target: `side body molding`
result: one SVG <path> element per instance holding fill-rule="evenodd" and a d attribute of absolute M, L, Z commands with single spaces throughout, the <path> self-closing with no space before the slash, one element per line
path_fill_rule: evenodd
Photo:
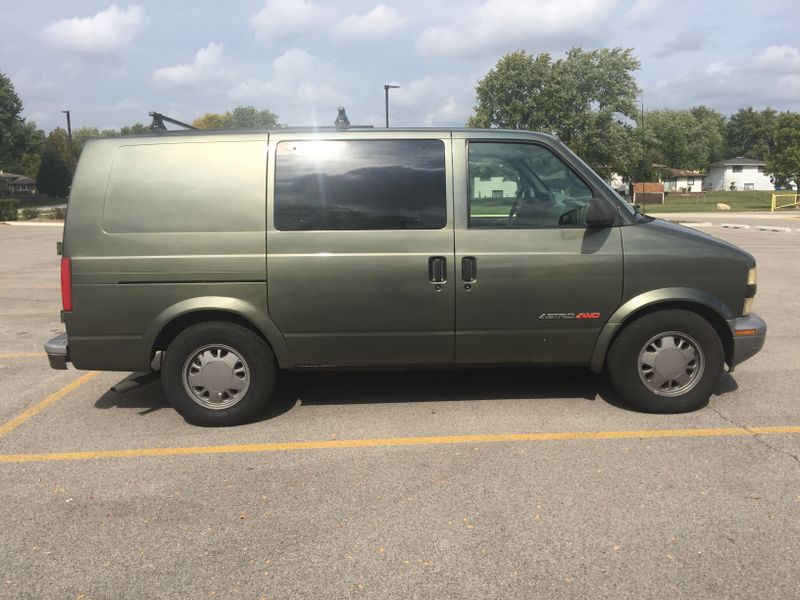
<path fill-rule="evenodd" d="M 734 316 L 730 308 L 716 297 L 704 291 L 692 288 L 678 287 L 670 287 L 647 291 L 630 299 L 617 309 L 605 324 L 598 337 L 588 368 L 594 372 L 600 372 L 603 367 L 608 349 L 615 334 L 626 321 L 642 310 L 660 304 L 679 302 L 701 305 L 714 311 L 723 319 L 727 320 Z"/>
<path fill-rule="evenodd" d="M 221 296 L 202 296 L 184 300 L 170 306 L 153 319 L 143 336 L 144 342 L 152 348 L 160 332 L 172 321 L 193 312 L 212 311 L 220 311 L 229 313 L 245 319 L 254 325 L 267 340 L 273 349 L 280 368 L 289 368 L 293 366 L 290 354 L 283 336 L 278 328 L 268 317 L 264 306 L 258 306 L 240 298 Z"/>

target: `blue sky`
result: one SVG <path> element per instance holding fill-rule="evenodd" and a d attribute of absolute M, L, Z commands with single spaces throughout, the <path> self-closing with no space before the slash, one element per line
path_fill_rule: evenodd
<path fill-rule="evenodd" d="M 644 95 L 645 108 L 681 108 L 703 103 L 728 114 L 743 106 L 800 110 L 800 44 L 796 33 L 800 15 L 800 2 L 787 0 L 685 2 L 680 0 L 372 0 L 245 0 L 185 2 L 138 0 L 130 4 L 88 0 L 61 2 L 30 0 L 0 13 L 0 67 L 12 80 L 25 105 L 25 115 L 47 131 L 63 123 L 62 109 L 71 109 L 74 126 L 116 127 L 147 120 L 147 111 L 156 110 L 184 120 L 245 104 L 270 109 L 289 125 L 333 124 L 338 104 L 346 106 L 352 123 L 382 125 L 384 82 L 402 86 L 391 92 L 392 125 L 463 125 L 473 108 L 475 84 L 504 53 L 518 49 L 561 56 L 569 47 L 633 47 L 643 66 L 636 76 Z"/>

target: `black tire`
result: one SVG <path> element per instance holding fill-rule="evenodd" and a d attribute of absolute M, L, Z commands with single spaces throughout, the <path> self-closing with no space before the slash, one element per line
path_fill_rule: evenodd
<path fill-rule="evenodd" d="M 724 361 L 724 350 L 718 334 L 712 325 L 701 316 L 689 311 L 672 309 L 651 313 L 636 319 L 625 327 L 614 341 L 607 357 L 608 375 L 615 390 L 624 403 L 643 412 L 667 414 L 694 411 L 706 405 L 723 371 Z M 696 375 L 681 386 L 677 380 L 667 381 L 658 393 L 651 390 L 657 386 L 651 379 L 648 387 L 643 380 L 653 376 L 643 364 L 647 362 L 646 357 L 640 364 L 640 356 L 649 342 L 662 334 L 674 340 L 684 336 L 702 368 L 697 367 Z M 692 368 L 690 362 L 687 368 L 683 368 L 679 377 L 689 377 Z M 699 352 L 694 349 L 695 342 L 699 348 Z M 668 386 L 675 386 L 671 391 Z M 663 394 L 677 394 L 669 396 Z"/>
<path fill-rule="evenodd" d="M 169 345 L 164 356 L 161 376 L 163 389 L 169 402 L 188 422 L 203 426 L 229 426 L 250 422 L 262 413 L 274 395 L 277 376 L 277 367 L 274 354 L 268 344 L 253 331 L 240 325 L 224 322 L 204 322 L 190 326 L 177 335 Z M 244 360 L 236 362 L 243 381 L 247 380 L 240 397 L 235 393 L 225 400 L 234 404 L 223 408 L 211 408 L 199 404 L 203 399 L 197 391 L 198 400 L 191 391 L 192 385 L 184 381 L 184 368 L 188 373 L 191 366 L 189 362 L 201 349 L 213 353 L 218 346 L 223 347 L 222 353 L 217 349 L 217 356 L 227 356 L 226 347 L 233 356 Z M 207 404 L 228 391 L 212 392 L 213 400 L 207 400 Z"/>

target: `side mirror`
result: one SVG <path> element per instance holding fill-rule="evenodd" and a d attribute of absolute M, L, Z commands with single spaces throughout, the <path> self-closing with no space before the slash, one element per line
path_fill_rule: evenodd
<path fill-rule="evenodd" d="M 587 206 L 585 216 L 585 224 L 590 227 L 609 227 L 614 226 L 617 222 L 618 216 L 617 212 L 612 204 L 603 198 L 592 197 Z"/>

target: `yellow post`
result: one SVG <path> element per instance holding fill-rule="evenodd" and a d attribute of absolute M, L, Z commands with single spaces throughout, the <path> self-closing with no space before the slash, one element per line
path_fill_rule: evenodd
<path fill-rule="evenodd" d="M 776 195 L 774 192 L 771 197 L 771 212 L 774 212 L 776 204 Z"/>

